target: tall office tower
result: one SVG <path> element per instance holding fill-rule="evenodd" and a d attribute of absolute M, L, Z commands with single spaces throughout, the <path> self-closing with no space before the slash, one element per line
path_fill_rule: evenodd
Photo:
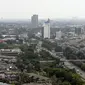
<path fill-rule="evenodd" d="M 38 26 L 38 15 L 33 15 L 31 18 L 32 29 L 33 28 L 37 28 Z"/>
<path fill-rule="evenodd" d="M 83 33 L 84 31 L 84 29 L 80 27 L 79 28 L 75 28 L 75 33 L 79 35 Z"/>
<path fill-rule="evenodd" d="M 48 22 L 47 20 L 44 25 L 43 31 L 42 35 L 43 33 L 43 38 L 50 38 L 50 20 L 48 18 Z"/>

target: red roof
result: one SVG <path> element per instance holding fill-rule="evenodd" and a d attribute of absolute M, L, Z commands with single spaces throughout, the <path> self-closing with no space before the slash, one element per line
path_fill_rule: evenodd
<path fill-rule="evenodd" d="M 3 43 L 4 41 L 5 40 L 0 40 L 0 43 Z"/>

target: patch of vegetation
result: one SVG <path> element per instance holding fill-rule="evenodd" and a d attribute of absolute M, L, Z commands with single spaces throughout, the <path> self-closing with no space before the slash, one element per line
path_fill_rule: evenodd
<path fill-rule="evenodd" d="M 68 69 L 64 69 L 64 68 L 47 68 L 47 69 L 45 69 L 46 73 L 48 74 L 48 76 L 51 77 L 54 84 L 53 85 L 57 85 L 58 84 L 58 85 L 83 85 L 84 83 L 81 79 L 81 77 L 76 73 L 71 71 L 71 70 Z M 55 77 L 54 76 L 55 76 Z M 54 78 L 54 79 L 53 79 Z"/>

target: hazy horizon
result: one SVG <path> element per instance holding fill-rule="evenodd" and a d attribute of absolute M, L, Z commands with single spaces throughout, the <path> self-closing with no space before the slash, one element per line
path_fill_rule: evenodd
<path fill-rule="evenodd" d="M 46 18 L 55 19 L 55 18 L 58 19 L 56 18 L 63 19 L 61 18 L 66 19 L 64 18 L 68 19 L 72 19 L 70 18 L 74 17 L 82 19 L 80 18 L 84 19 L 83 18 L 85 19 L 85 0 L 0 0 L 0 19 L 30 19 L 33 14 L 38 14 L 40 19 L 48 19 Z"/>

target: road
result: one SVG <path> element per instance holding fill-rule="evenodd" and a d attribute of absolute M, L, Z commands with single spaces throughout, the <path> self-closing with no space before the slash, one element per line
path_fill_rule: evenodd
<path fill-rule="evenodd" d="M 84 80 L 85 78 L 85 72 L 80 69 L 80 68 L 69 62 L 64 62 L 65 66 L 71 69 L 75 68 L 75 69 L 78 75 L 79 74 Z"/>
<path fill-rule="evenodd" d="M 71 63 L 70 64 L 70 60 L 64 59 L 67 61 L 64 63 L 66 67 L 67 66 L 69 68 L 75 68 L 76 72 L 83 78 L 85 79 L 85 72 L 83 71 L 78 67 Z M 68 45 L 75 47 L 78 47 L 78 45 L 84 43 L 85 41 L 85 35 L 83 35 L 82 34 L 81 39 L 77 39 L 71 40 L 68 41 Z M 85 60 L 72 60 L 76 62 L 77 61 L 85 61 Z"/>
<path fill-rule="evenodd" d="M 64 65 L 70 69 L 76 68 L 75 69 L 78 75 L 79 74 L 84 80 L 85 78 L 85 72 L 81 70 L 81 69 L 70 62 L 64 57 L 62 58 L 58 56 L 57 57 L 55 52 L 52 52 L 50 51 L 45 48 L 41 47 L 42 42 L 40 41 L 37 47 L 39 46 L 38 50 L 39 49 L 40 50 L 44 50 L 50 53 L 53 57 L 58 58 L 61 60 L 65 60 L 67 62 L 64 62 Z"/>
<path fill-rule="evenodd" d="M 66 58 L 61 58 L 55 55 L 54 53 L 50 52 L 51 54 L 57 58 L 59 58 L 63 60 L 66 60 L 66 62 L 64 62 L 64 65 L 70 69 L 71 69 L 75 68 L 76 72 L 84 79 L 85 79 L 85 72 L 83 71 L 78 67 L 69 62 Z"/>
<path fill-rule="evenodd" d="M 70 61 L 68 62 L 73 61 L 74 61 L 77 62 L 75 61 L 85 62 L 85 59 L 74 59 L 76 60 L 71 59 L 65 60 L 67 59 L 61 59 L 59 60 L 65 62 Z"/>
<path fill-rule="evenodd" d="M 80 69 L 80 68 L 69 62 L 70 61 L 65 58 L 60 58 L 60 57 L 55 55 L 55 53 L 50 52 L 51 54 L 57 58 L 59 58 L 66 61 L 65 63 L 64 61 L 64 65 L 70 69 L 76 68 L 75 69 L 78 75 L 79 74 L 84 80 L 85 78 L 85 72 Z M 47 51 L 47 50 L 46 49 L 46 51 Z"/>

